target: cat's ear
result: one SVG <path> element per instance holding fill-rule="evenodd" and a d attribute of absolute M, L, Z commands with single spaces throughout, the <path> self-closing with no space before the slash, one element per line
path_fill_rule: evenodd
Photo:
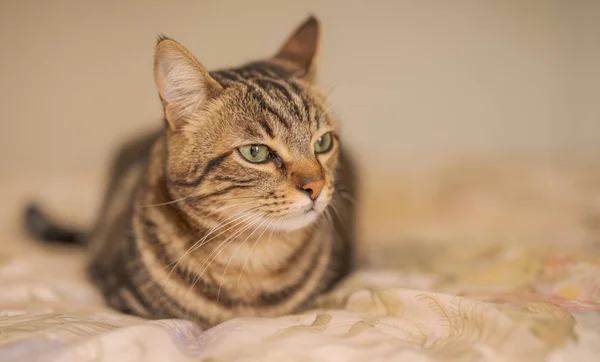
<path fill-rule="evenodd" d="M 306 21 L 295 30 L 293 34 L 289 37 L 274 58 L 293 63 L 302 73 L 303 77 L 313 81 L 316 75 L 316 60 L 319 46 L 320 34 L 320 25 L 318 19 L 314 16 L 310 16 Z"/>
<path fill-rule="evenodd" d="M 159 38 L 154 57 L 154 75 L 157 88 L 164 107 L 165 117 L 172 130 L 179 130 L 187 123 L 206 102 L 218 96 L 223 88 L 196 59 L 189 51 L 176 41 L 165 38 Z"/>

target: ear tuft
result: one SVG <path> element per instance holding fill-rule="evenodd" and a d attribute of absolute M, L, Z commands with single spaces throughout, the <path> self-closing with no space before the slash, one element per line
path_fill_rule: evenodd
<path fill-rule="evenodd" d="M 207 102 L 218 95 L 222 88 L 218 82 L 214 80 L 190 52 L 177 42 L 167 38 L 160 38 L 155 50 L 154 69 L 155 81 L 163 104 L 166 118 L 171 128 L 175 130 L 181 129 Z"/>
<path fill-rule="evenodd" d="M 165 40 L 171 40 L 170 38 L 165 35 L 161 33 L 160 32 L 157 36 L 157 38 L 156 45 L 157 45 L 161 42 Z"/>
<path fill-rule="evenodd" d="M 303 71 L 306 75 L 312 75 L 316 72 L 315 63 L 319 47 L 320 33 L 320 24 L 317 18 L 313 14 L 301 24 L 287 40 L 276 55 L 275 59 L 283 60 L 292 63 Z"/>

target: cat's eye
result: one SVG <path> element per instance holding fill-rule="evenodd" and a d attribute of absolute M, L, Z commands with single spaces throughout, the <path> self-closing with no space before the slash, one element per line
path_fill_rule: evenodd
<path fill-rule="evenodd" d="M 238 149 L 241 155 L 248 161 L 254 163 L 261 163 L 267 161 L 270 155 L 270 149 L 264 145 L 257 144 L 255 145 L 249 145 L 243 146 Z"/>
<path fill-rule="evenodd" d="M 314 144 L 314 149 L 315 153 L 324 153 L 330 150 L 333 144 L 333 138 L 331 132 L 328 132 L 319 137 L 315 143 Z"/>

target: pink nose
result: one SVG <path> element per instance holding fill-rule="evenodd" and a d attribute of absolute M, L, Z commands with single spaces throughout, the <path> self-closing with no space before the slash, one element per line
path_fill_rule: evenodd
<path fill-rule="evenodd" d="M 297 187 L 300 191 L 303 191 L 307 193 L 313 201 L 317 199 L 319 196 L 324 186 L 325 182 L 323 179 L 321 179 L 317 180 L 311 181 L 305 184 Z"/>

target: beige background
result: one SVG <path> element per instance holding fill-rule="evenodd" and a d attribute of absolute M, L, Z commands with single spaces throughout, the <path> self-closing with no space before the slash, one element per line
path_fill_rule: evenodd
<path fill-rule="evenodd" d="M 93 1 L 1 0 L 0 5 L 0 105 L 3 128 L 0 134 L 0 181 L 19 176 L 46 185 L 57 176 L 74 169 L 101 170 L 108 155 L 122 138 L 159 122 L 160 110 L 151 72 L 152 56 L 156 33 L 164 33 L 183 43 L 210 69 L 234 64 L 273 53 L 290 31 L 312 12 L 322 20 L 324 30 L 320 63 L 323 84 L 333 90 L 332 102 L 343 122 L 346 138 L 361 163 L 367 198 L 367 229 L 374 235 L 382 230 L 381 213 L 389 219 L 387 225 L 398 225 L 399 216 L 416 215 L 411 205 L 436 205 L 440 187 L 430 185 L 417 191 L 406 185 L 410 177 L 398 178 L 399 173 L 432 160 L 477 158 L 488 160 L 508 154 L 516 160 L 528 155 L 542 156 L 546 166 L 575 154 L 587 155 L 594 161 L 600 149 L 600 1 L 503 0 L 491 1 L 266 1 Z M 486 173 L 481 183 L 506 179 L 505 185 L 523 177 L 510 168 L 499 173 Z M 539 187 L 521 189 L 514 195 L 533 195 Z M 492 210 L 486 202 L 470 212 L 481 217 L 483 209 Z M 547 208 L 547 195 L 557 195 L 551 187 L 537 207 Z M 58 199 L 58 195 L 68 195 L 71 187 L 60 184 L 64 192 L 44 197 Z M 542 225 L 556 225 L 556 216 L 543 218 Z M 89 200 L 85 197 L 65 204 L 72 206 Z M 448 214 L 465 205 L 452 203 Z M 465 230 L 474 230 L 470 218 Z M 497 210 L 488 217 L 497 221 Z M 419 179 L 412 184 L 425 187 Z M 488 192 L 497 196 L 496 188 Z"/>
<path fill-rule="evenodd" d="M 343 120 L 349 141 L 359 149 L 362 161 L 379 166 L 401 167 L 401 161 L 423 154 L 432 155 L 450 151 L 563 150 L 576 147 L 599 151 L 600 131 L 600 1 L 318 1 L 90 1 L 2 0 L 0 7 L 0 94 L 4 130 L 0 135 L 0 161 L 3 170 L 15 171 L 79 167 L 101 163 L 120 137 L 157 122 L 159 107 L 151 73 L 152 52 L 156 34 L 162 32 L 186 44 L 209 69 L 233 64 L 272 53 L 291 30 L 311 11 L 321 17 L 324 27 L 321 69 L 323 84 L 333 88 L 333 104 Z"/>

